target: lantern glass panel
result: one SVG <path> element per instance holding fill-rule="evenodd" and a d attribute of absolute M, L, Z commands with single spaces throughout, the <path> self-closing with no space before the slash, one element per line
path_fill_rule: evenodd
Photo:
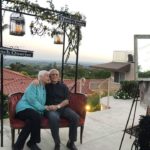
<path fill-rule="evenodd" d="M 61 31 L 56 31 L 55 35 L 54 36 L 54 44 L 63 44 L 63 32 Z"/>
<path fill-rule="evenodd" d="M 22 14 L 18 13 L 12 13 L 10 17 L 10 35 L 23 36 L 25 33 L 25 23 L 24 16 Z"/>

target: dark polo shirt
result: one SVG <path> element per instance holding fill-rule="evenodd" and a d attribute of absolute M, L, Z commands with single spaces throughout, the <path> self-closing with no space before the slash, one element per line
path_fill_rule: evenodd
<path fill-rule="evenodd" d="M 69 95 L 69 91 L 66 85 L 60 82 L 59 82 L 55 84 L 52 83 L 46 84 L 46 105 L 53 105 L 61 103 L 63 100 L 68 99 Z"/>

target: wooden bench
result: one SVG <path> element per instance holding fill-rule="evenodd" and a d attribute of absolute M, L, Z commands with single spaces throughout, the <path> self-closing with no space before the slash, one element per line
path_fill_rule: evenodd
<path fill-rule="evenodd" d="M 80 142 L 82 145 L 82 141 L 84 126 L 86 114 L 85 105 L 86 107 L 87 98 L 84 94 L 76 93 L 70 93 L 70 100 L 69 107 L 71 107 L 75 112 L 79 114 L 80 118 L 79 124 L 80 130 Z M 12 143 L 12 147 L 15 141 L 15 129 L 22 129 L 24 127 L 25 123 L 25 122 L 16 118 L 15 119 L 15 115 L 16 105 L 17 103 L 21 98 L 23 94 L 23 93 L 18 92 L 20 93 L 16 93 L 9 95 L 8 100 L 8 109 L 10 124 L 11 129 Z M 43 116 L 41 123 L 41 129 L 49 129 L 48 119 L 44 117 Z M 60 128 L 67 127 L 69 127 L 69 123 L 67 119 L 61 118 L 60 124 Z"/>

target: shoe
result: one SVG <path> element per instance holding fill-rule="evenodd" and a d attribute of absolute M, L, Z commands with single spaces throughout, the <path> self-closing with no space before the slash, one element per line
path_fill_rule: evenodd
<path fill-rule="evenodd" d="M 14 147 L 13 146 L 12 150 L 24 150 L 19 148 Z"/>
<path fill-rule="evenodd" d="M 54 150 L 60 150 L 60 144 L 55 144 Z"/>
<path fill-rule="evenodd" d="M 23 148 L 20 148 L 18 147 L 14 144 L 12 148 L 12 150 L 23 150 Z"/>
<path fill-rule="evenodd" d="M 27 146 L 32 150 L 41 150 L 41 148 L 39 148 L 37 144 L 30 144 L 30 142 L 27 142 Z"/>
<path fill-rule="evenodd" d="M 74 143 L 75 142 L 72 142 L 68 141 L 66 147 L 67 145 L 67 149 L 68 148 L 71 150 L 78 150 Z"/>

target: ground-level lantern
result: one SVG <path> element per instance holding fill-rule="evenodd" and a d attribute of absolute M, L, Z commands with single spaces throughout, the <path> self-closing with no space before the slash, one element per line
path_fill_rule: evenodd
<path fill-rule="evenodd" d="M 12 13 L 10 16 L 10 35 L 21 36 L 23 36 L 25 33 L 25 21 L 24 17 L 21 13 L 17 12 L 19 13 L 14 12 L 16 13 Z"/>

